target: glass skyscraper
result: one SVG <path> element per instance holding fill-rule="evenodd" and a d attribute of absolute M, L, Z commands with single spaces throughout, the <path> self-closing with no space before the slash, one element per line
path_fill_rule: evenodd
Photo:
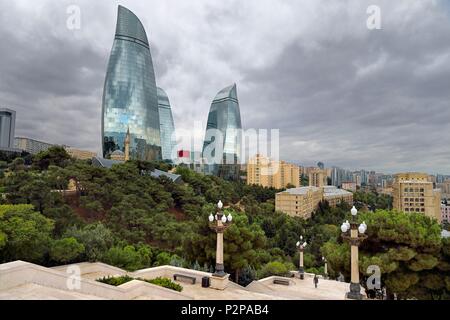
<path fill-rule="evenodd" d="M 239 104 L 237 96 L 237 91 L 236 84 L 221 90 L 214 99 L 211 105 L 209 113 L 203 150 L 203 157 L 207 163 L 205 166 L 206 172 L 229 180 L 235 180 L 239 179 L 242 128 Z"/>
<path fill-rule="evenodd" d="M 162 159 L 165 160 L 170 160 L 174 162 L 177 156 L 176 150 L 175 129 L 173 117 L 171 108 L 168 96 L 164 90 L 158 87 L 157 89 L 158 101 L 159 112 L 160 126 L 161 137 Z"/>
<path fill-rule="evenodd" d="M 0 108 L 0 148 L 14 148 L 15 123 L 16 111 L 5 108 Z"/>
<path fill-rule="evenodd" d="M 134 14 L 123 6 L 119 6 L 115 37 L 108 65 L 104 88 L 102 109 L 103 113 L 102 122 L 103 156 L 108 157 L 113 151 L 118 150 L 124 151 L 124 143 L 128 127 L 131 135 L 130 150 L 130 159 L 149 160 L 161 159 L 161 150 L 160 129 L 156 83 L 149 43 L 143 25 Z"/>

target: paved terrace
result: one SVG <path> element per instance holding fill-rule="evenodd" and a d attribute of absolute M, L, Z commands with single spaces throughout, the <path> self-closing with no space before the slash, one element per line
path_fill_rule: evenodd
<path fill-rule="evenodd" d="M 297 278 L 282 278 L 289 281 L 289 285 L 274 284 L 274 280 L 281 277 L 271 277 L 253 282 L 245 288 L 230 281 L 228 286 L 224 291 L 201 287 L 201 279 L 206 276 L 210 277 L 210 273 L 170 266 L 164 266 L 145 269 L 134 272 L 130 272 L 102 263 L 81 263 L 68 266 L 63 266 L 48 268 L 21 261 L 0 264 L 0 299 L 25 299 L 42 300 L 59 299 L 68 300 L 89 299 L 146 300 L 252 300 L 277 300 L 281 299 L 296 300 L 343 300 L 350 284 L 320 278 L 317 290 L 314 286 L 312 274 L 306 274 L 304 281 Z M 174 274 L 182 274 L 197 278 L 195 284 L 176 281 L 183 286 L 183 292 L 178 292 L 141 281 L 134 280 L 117 287 L 94 281 L 102 277 L 127 275 L 135 278 L 152 279 L 159 277 L 164 277 L 172 279 Z M 81 276 L 79 289 L 69 290 L 74 276 L 71 272 L 74 268 L 80 270 Z"/>

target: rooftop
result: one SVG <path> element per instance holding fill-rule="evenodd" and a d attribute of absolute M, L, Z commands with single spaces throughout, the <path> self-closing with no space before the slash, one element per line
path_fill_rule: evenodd
<path fill-rule="evenodd" d="M 155 169 L 151 172 L 151 176 L 155 178 L 160 178 L 158 177 L 164 176 L 168 178 L 174 182 L 181 182 L 181 175 L 179 175 Z"/>
<path fill-rule="evenodd" d="M 120 150 L 116 150 L 110 154 L 113 155 L 120 155 L 120 156 L 124 155 L 124 152 Z"/>
<path fill-rule="evenodd" d="M 0 112 L 7 112 L 15 115 L 16 113 L 16 111 L 5 107 L 0 107 Z"/>
<path fill-rule="evenodd" d="M 107 159 L 96 156 L 92 158 L 92 164 L 97 167 L 101 167 L 110 169 L 113 165 L 123 163 L 123 161 Z"/>
<path fill-rule="evenodd" d="M 324 196 L 341 196 L 350 195 L 353 193 L 346 190 L 337 188 L 338 187 L 332 186 L 325 186 L 324 189 Z"/>
<path fill-rule="evenodd" d="M 124 163 L 124 161 L 107 159 L 99 157 L 95 157 L 91 159 L 94 166 L 101 167 L 109 169 L 114 165 L 116 164 L 120 164 Z M 154 178 L 158 178 L 162 176 L 164 176 L 168 178 L 174 182 L 181 182 L 181 175 L 179 175 L 163 171 L 156 169 L 154 169 L 154 170 L 150 172 L 150 176 Z M 123 155 L 123 152 L 117 150 L 112 153 L 112 155 Z"/>
<path fill-rule="evenodd" d="M 288 193 L 292 195 L 305 195 L 309 192 L 317 192 L 322 191 L 322 188 L 317 187 L 313 186 L 307 186 L 305 187 L 301 187 L 288 189 L 285 191 L 278 193 L 279 194 Z M 352 192 L 342 189 L 340 189 L 334 186 L 324 186 L 323 189 L 323 193 L 324 197 L 343 196 L 350 195 L 354 194 Z"/>
<path fill-rule="evenodd" d="M 148 46 L 149 44 L 147 36 L 144 28 L 141 22 L 137 16 L 131 11 L 127 8 L 120 5 L 118 7 L 118 15 L 116 29 L 116 36 L 129 37 L 137 40 L 141 42 Z"/>
<path fill-rule="evenodd" d="M 309 187 L 301 187 L 288 189 L 285 191 L 283 191 L 293 195 L 304 195 L 308 193 L 309 192 L 315 192 L 320 191 L 320 188 L 312 186 L 307 186 Z M 283 193 L 282 191 L 281 193 Z"/>
<path fill-rule="evenodd" d="M 216 101 L 228 98 L 235 99 L 237 99 L 237 95 L 236 84 L 234 84 L 232 85 L 227 87 L 218 92 L 218 93 L 214 99 L 214 101 Z"/>

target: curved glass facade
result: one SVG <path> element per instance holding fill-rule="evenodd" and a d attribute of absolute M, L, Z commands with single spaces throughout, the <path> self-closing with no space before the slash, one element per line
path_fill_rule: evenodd
<path fill-rule="evenodd" d="M 176 158 L 176 150 L 175 129 L 173 117 L 169 99 L 165 91 L 158 87 L 157 90 L 159 113 L 161 138 L 162 158 L 164 160 L 170 160 L 174 162 Z"/>
<path fill-rule="evenodd" d="M 209 112 L 205 138 L 203 149 L 203 156 L 207 162 L 205 173 L 213 174 L 221 177 L 227 179 L 235 180 L 239 179 L 239 169 L 241 146 L 241 131 L 242 127 L 236 84 L 221 90 L 216 96 L 213 101 Z M 213 133 L 215 129 L 220 133 L 221 137 Z M 221 142 L 218 138 L 222 138 Z"/>
<path fill-rule="evenodd" d="M 119 5 L 115 37 L 108 65 L 104 88 L 102 110 L 103 108 L 102 126 L 103 156 L 108 158 L 113 151 L 118 150 L 124 151 L 124 143 L 128 127 L 131 135 L 130 150 L 130 158 L 142 160 L 161 160 L 161 148 L 159 118 L 156 83 L 149 43 L 143 26 L 137 17 L 129 10 Z"/>
<path fill-rule="evenodd" d="M 0 148 L 14 148 L 15 128 L 15 124 L 16 112 L 12 110 L 5 108 L 0 108 Z"/>

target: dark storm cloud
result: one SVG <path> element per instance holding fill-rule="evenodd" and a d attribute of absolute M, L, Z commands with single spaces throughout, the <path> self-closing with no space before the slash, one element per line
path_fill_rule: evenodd
<path fill-rule="evenodd" d="M 89 42 L 76 40 L 66 27 L 65 6 L 46 4 L 17 4 L 11 2 L 4 5 L 0 15 L 1 21 L 0 38 L 2 38 L 0 66 L 1 79 L 0 86 L 0 104 L 8 106 L 17 111 L 16 135 L 30 137 L 50 142 L 96 149 L 100 135 L 98 128 L 98 104 L 101 99 L 101 88 L 104 77 L 103 73 L 106 65 L 106 58 L 98 49 Z"/>
<path fill-rule="evenodd" d="M 281 158 L 311 164 L 322 161 L 329 165 L 393 172 L 407 170 L 450 173 L 450 12 L 446 3 L 437 1 L 347 1 L 180 1 L 126 1 L 120 2 L 136 13 L 143 23 L 149 36 L 158 85 L 166 90 L 172 103 L 177 129 L 190 129 L 196 120 L 205 123 L 210 103 L 218 90 L 237 81 L 243 124 L 247 128 L 280 128 Z M 117 1 L 0 1 L 3 9 L 0 13 L 0 53 L 0 104 L 18 110 L 17 134 L 99 151 L 100 141 L 101 100 L 106 66 L 114 35 Z M 367 30 L 366 25 L 366 8 L 372 4 L 380 5 L 382 15 L 382 30 Z M 81 30 L 70 30 L 66 28 L 67 7 L 72 4 L 79 5 L 82 21 Z"/>

